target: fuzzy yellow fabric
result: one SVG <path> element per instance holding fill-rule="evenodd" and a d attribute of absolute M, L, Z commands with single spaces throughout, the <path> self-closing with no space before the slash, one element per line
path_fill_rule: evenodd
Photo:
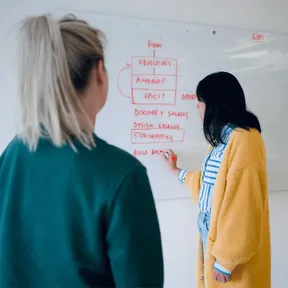
<path fill-rule="evenodd" d="M 206 288 L 271 288 L 270 228 L 268 194 L 265 146 L 260 133 L 256 130 L 247 131 L 242 129 L 236 129 L 232 134 L 226 149 L 217 177 L 213 192 L 212 209 L 206 259 L 203 264 L 202 245 L 198 234 L 197 268 L 196 277 L 197 288 L 204 288 L 204 280 Z M 188 172 L 184 184 L 189 187 L 194 201 L 197 202 L 201 184 L 201 171 Z M 213 266 L 216 259 L 224 267 L 232 271 L 232 278 L 231 282 L 224 284 L 213 279 Z"/>

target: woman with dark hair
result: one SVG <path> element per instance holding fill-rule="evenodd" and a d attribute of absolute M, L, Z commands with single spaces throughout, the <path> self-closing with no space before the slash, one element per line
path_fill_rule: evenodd
<path fill-rule="evenodd" d="M 226 287 L 241 288 L 271 288 L 270 262 L 270 229 L 265 146 L 261 134 L 261 126 L 256 116 L 247 110 L 244 92 L 238 80 L 231 74 L 224 72 L 220 72 L 209 75 L 198 84 L 196 93 L 198 102 L 197 106 L 200 116 L 203 121 L 203 130 L 205 138 L 210 145 L 201 170 L 192 172 L 187 170 L 179 169 L 175 161 L 176 156 L 172 150 L 164 151 L 164 158 L 170 169 L 179 177 L 179 181 L 189 187 L 193 198 L 197 202 L 200 211 L 198 216 L 199 242 L 199 248 L 197 260 L 197 287 L 214 288 Z"/>

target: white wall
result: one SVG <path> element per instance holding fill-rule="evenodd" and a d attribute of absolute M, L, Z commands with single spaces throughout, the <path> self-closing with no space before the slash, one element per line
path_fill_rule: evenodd
<path fill-rule="evenodd" d="M 221 26 L 226 26 L 240 28 L 247 28 L 264 31 L 288 32 L 288 20 L 287 16 L 288 0 L 276 0 L 272 1 L 254 0 L 233 1 L 229 0 L 204 0 L 200 1 L 178 0 L 147 0 L 143 1 L 129 0 L 45 0 L 0 0 L 0 34 L 1 38 L 0 53 L 0 81 L 1 85 L 0 102 L 0 154 L 14 133 L 14 97 L 16 93 L 15 67 L 13 61 L 14 48 L 11 44 L 11 36 L 7 38 L 7 34 L 15 23 L 24 16 L 36 13 L 48 12 L 57 9 L 68 9 L 81 10 L 98 13 L 113 14 L 145 18 L 193 22 Z M 188 198 L 170 201 L 162 201 L 157 203 L 161 225 L 166 264 L 166 288 L 183 288 L 194 287 L 195 275 L 196 221 L 196 210 L 191 200 Z M 288 191 L 270 194 L 273 261 L 273 288 L 279 288 L 286 287 L 285 281 L 286 277 L 284 269 L 288 256 L 288 252 L 286 244 L 288 240 L 288 227 L 285 222 L 288 213 L 285 208 L 288 203 Z"/>

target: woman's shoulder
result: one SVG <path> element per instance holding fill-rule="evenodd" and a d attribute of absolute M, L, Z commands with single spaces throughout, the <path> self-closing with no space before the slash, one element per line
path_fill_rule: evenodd
<path fill-rule="evenodd" d="M 116 170 L 120 170 L 127 173 L 131 172 L 136 169 L 141 168 L 145 168 L 141 162 L 131 154 L 124 150 L 107 142 L 104 140 L 97 137 L 96 140 L 96 145 L 95 154 L 99 157 L 103 156 L 106 160 L 107 165 L 111 165 L 112 162 L 113 164 L 113 169 Z"/>
<path fill-rule="evenodd" d="M 264 142 L 261 133 L 256 129 L 250 129 L 248 130 L 240 128 L 235 128 L 231 134 L 231 141 L 234 145 L 245 146 L 249 146 L 250 148 L 258 146 L 259 148 L 259 145 L 264 145 Z"/>
<path fill-rule="evenodd" d="M 254 162 L 259 162 L 264 163 L 266 158 L 266 154 L 265 145 L 261 134 L 258 130 L 254 129 L 245 130 L 245 129 L 236 128 L 232 133 L 227 149 L 228 149 L 229 155 L 230 160 L 235 164 L 241 168 L 246 166 Z"/>
<path fill-rule="evenodd" d="M 0 153 L 0 162 L 4 161 L 5 158 L 9 157 L 9 158 L 14 155 L 15 155 L 15 152 L 20 150 L 21 149 L 25 146 L 22 140 L 21 140 L 17 135 L 13 137 L 13 138 L 8 144 L 2 153 Z"/>

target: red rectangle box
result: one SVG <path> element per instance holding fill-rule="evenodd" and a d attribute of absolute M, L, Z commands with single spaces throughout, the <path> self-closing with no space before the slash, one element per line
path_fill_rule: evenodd
<path fill-rule="evenodd" d="M 134 144 L 146 144 L 165 143 L 184 142 L 185 133 L 184 129 L 161 129 L 156 128 L 158 129 L 132 129 L 131 136 L 131 142 Z"/>
<path fill-rule="evenodd" d="M 134 56 L 136 57 L 132 57 L 132 74 L 154 74 L 173 75 L 177 75 L 177 71 L 178 69 L 177 64 L 177 60 L 173 59 L 165 58 L 150 56 Z"/>
<path fill-rule="evenodd" d="M 132 92 L 132 102 L 133 104 L 146 105 L 175 105 L 176 103 L 176 90 L 168 91 L 159 90 L 139 89 L 133 89 Z"/>
<path fill-rule="evenodd" d="M 145 88 L 150 89 L 154 89 L 161 90 L 159 89 L 166 90 L 176 90 L 177 86 L 177 78 L 176 76 L 146 75 L 133 75 L 132 78 L 132 88 L 137 89 L 143 89 Z"/>

